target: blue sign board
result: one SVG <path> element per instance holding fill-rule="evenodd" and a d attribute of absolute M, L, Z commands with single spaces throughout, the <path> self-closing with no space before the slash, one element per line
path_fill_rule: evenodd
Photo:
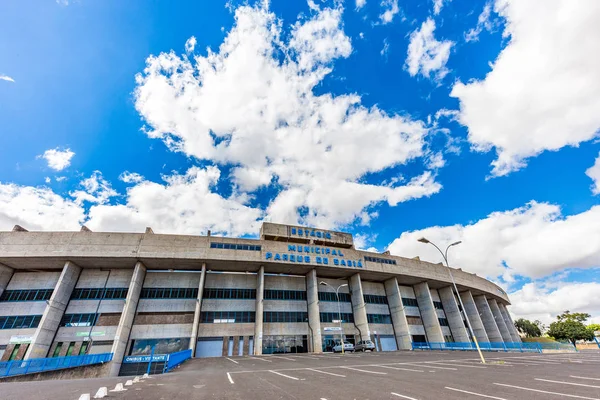
<path fill-rule="evenodd" d="M 128 356 L 124 358 L 123 363 L 146 363 L 150 361 L 151 356 L 147 355 L 149 356 Z M 153 355 L 152 358 L 152 362 L 163 362 L 167 361 L 168 355 Z"/>

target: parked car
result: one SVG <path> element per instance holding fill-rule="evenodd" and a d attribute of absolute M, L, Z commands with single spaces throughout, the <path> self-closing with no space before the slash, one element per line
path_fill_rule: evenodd
<path fill-rule="evenodd" d="M 359 341 L 357 345 L 355 347 L 355 351 L 361 351 L 363 352 L 368 351 L 375 351 L 376 349 L 375 344 L 370 340 L 365 340 L 363 341 Z"/>
<path fill-rule="evenodd" d="M 344 352 L 354 352 L 354 346 L 352 343 L 344 341 Z M 333 348 L 333 352 L 335 353 L 339 353 L 343 350 L 342 349 L 341 345 L 338 341 L 335 346 Z"/>

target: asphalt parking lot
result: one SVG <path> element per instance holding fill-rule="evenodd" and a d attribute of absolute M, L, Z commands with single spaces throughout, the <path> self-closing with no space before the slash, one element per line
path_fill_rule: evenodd
<path fill-rule="evenodd" d="M 487 399 L 510 400 L 533 399 L 600 399 L 600 351 L 586 351 L 575 354 L 499 353 L 484 353 L 489 363 L 482 366 L 475 352 L 416 352 L 405 352 L 310 355 L 306 354 L 278 356 L 236 357 L 190 360 L 175 371 L 164 375 L 157 375 L 128 387 L 126 392 L 110 393 L 108 398 L 162 400 L 187 399 L 229 399 L 252 400 L 277 399 L 304 399 L 327 400 L 350 399 Z M 100 386 L 113 386 L 118 382 L 125 382 L 126 377 L 100 379 L 0 384 L 0 399 L 78 399 L 81 393 L 94 394 Z"/>

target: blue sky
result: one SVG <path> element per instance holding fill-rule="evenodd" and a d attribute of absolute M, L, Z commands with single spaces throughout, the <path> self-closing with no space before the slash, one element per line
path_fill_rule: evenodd
<path fill-rule="evenodd" d="M 600 316 L 600 230 L 598 226 L 600 179 L 600 73 L 600 57 L 594 47 L 600 35 L 595 23 L 600 12 L 596 1 L 582 1 L 577 8 L 567 1 L 553 0 L 554 8 L 503 0 L 485 2 L 433 1 L 324 1 L 218 2 L 39 0 L 34 5 L 12 0 L 0 3 L 0 229 L 9 230 L 16 223 L 32 230 L 76 230 L 82 223 L 94 230 L 139 231 L 149 225 L 158 233 L 205 234 L 206 230 L 234 236 L 256 236 L 261 221 L 304 224 L 353 232 L 361 247 L 439 262 L 436 253 L 415 240 L 423 234 L 442 245 L 460 239 L 464 243 L 451 250 L 451 263 L 500 283 L 512 293 L 514 315 L 549 320 L 566 308 Z"/>

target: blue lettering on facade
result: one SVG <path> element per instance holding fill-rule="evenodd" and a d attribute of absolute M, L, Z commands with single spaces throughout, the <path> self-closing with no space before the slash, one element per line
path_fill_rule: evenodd
<path fill-rule="evenodd" d="M 294 245 L 288 245 L 288 251 L 296 251 L 296 246 Z"/>
<path fill-rule="evenodd" d="M 336 258 L 333 259 L 334 265 L 339 265 L 339 260 Z"/>
<path fill-rule="evenodd" d="M 274 259 L 275 261 L 280 260 L 281 260 L 280 254 L 278 253 L 276 253 Z"/>
<path fill-rule="evenodd" d="M 328 265 L 328 259 L 329 258 L 325 257 L 323 259 L 323 264 Z"/>
<path fill-rule="evenodd" d="M 318 264 L 322 264 L 322 258 L 318 256 L 316 258 L 316 263 Z"/>
<path fill-rule="evenodd" d="M 296 260 L 296 256 L 292 254 L 290 255 L 289 256 L 289 261 L 291 262 L 295 262 Z"/>
<path fill-rule="evenodd" d="M 271 252 L 267 252 L 265 255 L 267 260 L 272 258 L 272 254 Z"/>
<path fill-rule="evenodd" d="M 307 228 L 305 229 L 301 228 L 297 228 L 291 227 L 290 232 L 291 235 L 294 235 L 308 237 L 313 237 L 331 239 L 332 237 L 331 233 Z"/>
<path fill-rule="evenodd" d="M 315 253 L 317 254 L 321 254 L 321 249 L 317 247 L 316 249 L 315 247 Z"/>
<path fill-rule="evenodd" d="M 350 260 L 342 258 L 344 255 L 340 249 L 332 249 L 324 247 L 293 245 L 289 244 L 287 250 L 291 254 L 287 253 L 281 253 L 265 252 L 265 259 L 282 262 L 314 263 L 324 265 L 330 265 L 329 258 L 324 255 L 332 255 L 332 265 L 359 268 L 363 268 L 362 260 Z M 313 259 L 308 254 L 310 253 L 318 255 Z M 297 254 L 293 254 L 294 253 L 304 253 L 308 255 Z M 308 230 L 305 231 L 308 235 Z"/>

